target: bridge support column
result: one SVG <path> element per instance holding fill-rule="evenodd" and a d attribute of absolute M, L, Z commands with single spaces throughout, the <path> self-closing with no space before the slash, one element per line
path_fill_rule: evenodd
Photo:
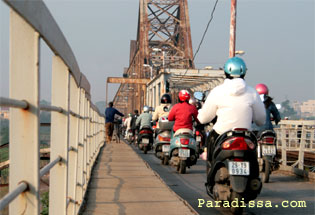
<path fill-rule="evenodd" d="M 25 214 L 30 215 L 35 214 L 39 214 L 39 80 L 39 34 L 21 17 L 11 9 L 10 14 L 10 98 L 20 100 L 24 100 L 28 102 L 29 106 L 27 110 L 14 108 L 10 108 L 10 143 L 9 147 L 10 165 L 10 176 L 9 187 L 11 193 L 23 180 L 28 184 L 28 191 L 20 195 L 9 205 L 9 214 Z"/>
<path fill-rule="evenodd" d="M 63 113 L 51 112 L 51 161 L 60 156 L 62 157 L 62 162 L 58 165 L 51 169 L 50 174 L 50 186 L 49 197 L 50 201 L 49 210 L 49 214 L 55 214 L 62 215 L 66 214 L 67 200 L 67 185 L 68 169 L 67 165 L 68 161 L 69 135 L 69 72 L 67 67 L 64 63 L 58 56 L 54 56 L 52 63 L 52 96 L 51 101 L 52 105 L 63 108 L 67 113 Z"/>
<path fill-rule="evenodd" d="M 68 167 L 69 171 L 68 172 L 68 198 L 70 198 L 75 201 L 73 201 L 68 205 L 67 210 L 67 214 L 70 215 L 74 214 L 76 209 L 76 186 L 77 170 L 78 148 L 78 134 L 79 118 L 70 114 L 69 117 L 69 124 L 70 124 L 69 128 L 70 128 L 69 132 Z M 80 93 L 80 89 L 76 84 L 74 79 L 71 75 L 70 78 L 70 110 L 78 115 L 79 111 Z"/>

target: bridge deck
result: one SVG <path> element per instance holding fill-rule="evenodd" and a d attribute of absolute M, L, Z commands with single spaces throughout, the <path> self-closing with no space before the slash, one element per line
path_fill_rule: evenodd
<path fill-rule="evenodd" d="M 195 214 L 195 211 L 189 207 L 172 191 L 161 180 L 128 145 L 124 144 L 111 143 L 106 145 L 102 150 L 92 174 L 91 183 L 88 190 L 86 207 L 83 214 L 140 214 L 167 214 Z"/>

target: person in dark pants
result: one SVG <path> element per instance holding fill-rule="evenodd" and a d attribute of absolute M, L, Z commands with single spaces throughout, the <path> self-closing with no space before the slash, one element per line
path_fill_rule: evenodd
<path fill-rule="evenodd" d="M 114 118 L 116 114 L 123 117 L 125 115 L 121 113 L 117 110 L 118 109 L 113 108 L 113 102 L 109 102 L 108 106 L 109 106 L 105 111 L 106 122 L 105 126 L 106 130 L 106 142 L 109 143 L 111 141 L 113 133 L 114 127 Z"/>

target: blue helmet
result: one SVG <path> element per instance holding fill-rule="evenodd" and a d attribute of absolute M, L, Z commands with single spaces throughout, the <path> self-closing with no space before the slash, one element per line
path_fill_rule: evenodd
<path fill-rule="evenodd" d="M 245 76 L 247 68 L 245 63 L 241 58 L 237 57 L 233 57 L 233 58 L 228 59 L 224 66 L 224 71 L 227 77 L 235 78 L 239 78 L 239 77 L 243 78 Z"/>

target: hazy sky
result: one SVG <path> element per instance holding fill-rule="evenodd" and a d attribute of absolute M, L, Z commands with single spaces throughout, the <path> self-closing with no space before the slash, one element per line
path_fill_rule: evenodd
<path fill-rule="evenodd" d="M 236 50 L 243 50 L 247 53 L 241 57 L 246 61 L 248 68 L 246 79 L 249 85 L 254 86 L 258 83 L 266 83 L 270 89 L 270 94 L 274 97 L 276 102 L 280 102 L 286 99 L 304 101 L 310 99 L 315 99 L 314 32 L 314 0 L 239 0 L 237 7 L 237 23 Z M 136 40 L 139 0 L 65 1 L 46 0 L 44 1 L 62 30 L 75 55 L 81 70 L 87 77 L 92 87 L 91 92 L 93 102 L 105 100 L 105 84 L 107 76 L 122 76 L 123 68 L 128 66 L 129 60 L 129 44 L 132 39 Z M 196 68 L 202 68 L 206 66 L 222 67 L 228 56 L 230 9 L 230 0 L 219 0 L 218 5 L 203 44 L 195 60 Z M 199 43 L 211 13 L 215 0 L 188 0 L 193 47 L 195 51 Z M 0 91 L 2 96 L 8 96 L 8 58 L 9 48 L 8 44 L 9 32 L 9 7 L 0 0 L 1 47 L 0 54 L 1 83 Z M 41 98 L 50 100 L 51 58 L 52 54 L 48 47 L 42 41 L 41 46 Z M 111 85 L 109 93 L 112 99 L 119 85 Z"/>

